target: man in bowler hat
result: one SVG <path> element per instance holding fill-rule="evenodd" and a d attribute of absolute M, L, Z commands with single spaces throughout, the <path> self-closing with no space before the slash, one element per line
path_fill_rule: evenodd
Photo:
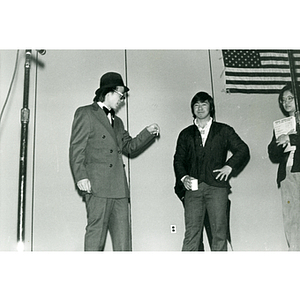
<path fill-rule="evenodd" d="M 142 130 L 136 137 L 132 138 L 124 128 L 122 120 L 116 116 L 115 112 L 125 99 L 129 88 L 124 83 L 120 74 L 113 72 L 107 72 L 100 79 L 100 87 L 96 90 L 93 104 L 78 108 L 75 113 L 72 128 L 69 152 L 70 164 L 77 187 L 85 196 L 87 215 L 87 222 L 84 246 L 84 251 L 104 251 L 108 230 L 110 234 L 114 251 L 131 251 L 131 236 L 129 204 L 129 190 L 122 155 L 134 153 L 144 147 L 159 135 L 159 126 L 155 124 L 150 125 Z"/>

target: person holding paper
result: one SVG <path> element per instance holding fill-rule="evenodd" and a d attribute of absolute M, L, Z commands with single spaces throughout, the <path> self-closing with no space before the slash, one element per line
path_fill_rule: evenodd
<path fill-rule="evenodd" d="M 281 191 L 284 230 L 288 247 L 290 251 L 300 250 L 300 148 L 299 125 L 296 129 L 295 112 L 296 114 L 296 106 L 291 84 L 287 84 L 279 93 L 278 101 L 280 109 L 286 118 L 285 118 L 274 123 L 273 137 L 268 147 L 268 152 L 270 160 L 274 163 L 279 163 L 277 175 L 277 184 Z"/>
<path fill-rule="evenodd" d="M 233 175 L 235 175 L 243 168 L 250 158 L 249 149 L 245 142 L 239 137 L 233 128 L 226 124 L 215 122 L 215 108 L 213 99 L 207 92 L 199 92 L 191 99 L 191 110 L 193 118 L 193 124 L 187 127 L 181 131 L 178 137 L 173 163 L 176 180 L 175 192 L 181 200 L 184 198 L 185 234 L 182 251 L 199 251 L 205 216 L 207 211 L 210 224 L 212 237 L 211 248 L 212 251 L 227 251 L 228 217 L 227 213 L 228 197 L 230 190 L 229 178 Z M 228 157 L 229 150 L 233 155 Z M 194 182 L 197 182 L 194 189 Z"/>

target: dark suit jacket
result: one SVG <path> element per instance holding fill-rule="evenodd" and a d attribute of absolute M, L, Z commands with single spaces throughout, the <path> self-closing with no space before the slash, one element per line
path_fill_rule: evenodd
<path fill-rule="evenodd" d="M 86 178 L 90 180 L 93 194 L 98 197 L 113 198 L 120 198 L 129 197 L 129 192 L 122 154 L 129 154 L 138 150 L 152 140 L 154 136 L 150 134 L 146 128 L 139 133 L 135 138 L 132 138 L 124 128 L 122 120 L 115 115 L 114 127 L 112 127 L 105 113 L 96 102 L 94 104 L 78 108 L 75 113 L 72 129 L 69 152 L 70 164 L 76 184 L 80 180 Z"/>
<path fill-rule="evenodd" d="M 276 138 L 274 133 L 273 131 L 273 136 L 271 141 L 269 145 L 268 146 L 268 152 L 270 160 L 274 163 L 278 163 L 277 182 L 278 187 L 280 187 L 280 182 L 285 179 L 286 175 L 286 166 L 289 154 L 289 152 L 284 152 L 285 147 L 281 146 L 277 146 L 276 142 Z M 290 142 L 292 146 L 296 146 L 296 150 L 294 156 L 294 162 L 292 167 L 291 172 L 300 172 L 300 139 L 299 134 L 293 134 L 289 136 L 290 138 Z"/>
<path fill-rule="evenodd" d="M 224 187 L 230 188 L 229 181 L 221 181 L 216 179 L 218 172 L 214 173 L 213 170 L 219 169 L 226 165 L 232 167 L 232 171 L 231 176 L 236 176 L 248 162 L 250 157 L 248 146 L 241 139 L 236 133 L 233 128 L 225 124 L 216 122 L 212 122 L 210 130 L 204 148 L 203 146 L 201 136 L 197 126 L 193 124 L 181 131 L 177 141 L 176 151 L 174 157 L 174 168 L 176 180 L 175 187 L 175 192 L 180 199 L 185 195 L 185 189 L 181 181 L 182 177 L 188 175 L 198 179 L 200 184 L 201 180 L 211 186 Z M 233 154 L 227 159 L 229 150 Z"/>

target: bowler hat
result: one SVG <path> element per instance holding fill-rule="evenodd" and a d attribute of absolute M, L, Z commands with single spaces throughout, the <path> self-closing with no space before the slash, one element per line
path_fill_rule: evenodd
<path fill-rule="evenodd" d="M 110 88 L 118 86 L 123 86 L 125 90 L 124 92 L 128 92 L 129 90 L 130 89 L 126 86 L 125 86 L 122 78 L 120 74 L 113 72 L 109 72 L 102 75 L 102 77 L 100 79 L 100 86 L 95 92 L 96 96 L 102 89 L 106 88 Z"/>

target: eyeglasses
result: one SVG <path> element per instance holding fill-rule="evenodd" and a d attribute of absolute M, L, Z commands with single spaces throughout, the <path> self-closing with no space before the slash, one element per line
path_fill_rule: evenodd
<path fill-rule="evenodd" d="M 125 95 L 120 92 L 116 90 L 113 91 L 121 96 L 120 99 L 120 100 L 124 101 L 125 99 Z"/>
<path fill-rule="evenodd" d="M 285 104 L 283 103 L 289 103 L 293 101 L 294 99 L 294 97 L 293 96 L 289 96 L 286 98 L 282 98 L 281 103 Z"/>

